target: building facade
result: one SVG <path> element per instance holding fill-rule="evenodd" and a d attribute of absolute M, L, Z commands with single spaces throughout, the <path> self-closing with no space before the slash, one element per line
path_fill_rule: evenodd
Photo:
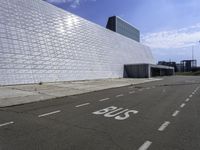
<path fill-rule="evenodd" d="M 75 80 L 99 79 L 106 78 L 114 78 L 123 77 L 124 64 L 149 63 L 155 63 L 151 52 L 149 48 L 139 43 L 125 37 L 121 35 L 108 30 L 98 25 L 56 7 L 42 0 L 1 0 L 0 3 L 0 85 L 21 84 L 44 82 L 64 81 Z"/>
<path fill-rule="evenodd" d="M 109 17 L 106 27 L 106 28 L 111 30 L 122 35 L 124 35 L 124 36 L 134 40 L 138 42 L 140 42 L 140 31 L 125 21 L 119 17 L 115 16 L 111 16 L 113 17 Z"/>

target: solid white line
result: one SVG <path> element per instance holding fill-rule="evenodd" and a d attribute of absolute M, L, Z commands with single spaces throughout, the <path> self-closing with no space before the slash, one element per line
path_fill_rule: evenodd
<path fill-rule="evenodd" d="M 1 127 L 15 123 L 12 121 L 11 122 L 7 122 L 2 124 L 0 124 L 0 128 Z"/>
<path fill-rule="evenodd" d="M 120 95 L 116 95 L 116 97 L 121 97 L 125 95 L 121 94 Z"/>
<path fill-rule="evenodd" d="M 43 117 L 55 114 L 60 112 L 62 111 L 59 110 L 55 111 L 43 114 L 39 115 L 37 116 L 39 117 Z"/>
<path fill-rule="evenodd" d="M 188 98 L 184 101 L 188 102 L 190 99 Z"/>
<path fill-rule="evenodd" d="M 105 101 L 111 99 L 109 98 L 106 98 L 99 100 L 100 102 Z"/>
<path fill-rule="evenodd" d="M 138 150 L 147 150 L 150 146 L 152 143 L 151 141 L 147 141 L 141 146 L 140 146 Z"/>
<path fill-rule="evenodd" d="M 174 117 L 176 117 L 179 113 L 179 111 L 177 110 L 171 115 Z"/>
<path fill-rule="evenodd" d="M 85 106 L 91 104 L 89 103 L 83 103 L 85 104 L 81 104 L 76 106 L 74 106 L 78 108 L 79 107 Z"/>
<path fill-rule="evenodd" d="M 182 108 L 187 104 L 183 103 L 179 106 Z"/>
<path fill-rule="evenodd" d="M 191 98 L 193 95 L 188 96 Z"/>
<path fill-rule="evenodd" d="M 170 123 L 169 121 L 165 121 L 159 128 L 158 131 L 164 131 L 165 129 Z"/>
<path fill-rule="evenodd" d="M 135 93 L 135 91 L 130 91 L 129 94 L 131 94 Z"/>

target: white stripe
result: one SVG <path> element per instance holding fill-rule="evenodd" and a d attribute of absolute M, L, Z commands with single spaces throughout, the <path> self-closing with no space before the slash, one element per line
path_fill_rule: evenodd
<path fill-rule="evenodd" d="M 105 98 L 100 100 L 98 100 L 102 102 L 103 101 L 109 100 L 111 98 Z"/>
<path fill-rule="evenodd" d="M 191 98 L 193 95 L 188 96 Z"/>
<path fill-rule="evenodd" d="M 135 91 L 130 91 L 129 94 L 131 94 L 135 93 Z"/>
<path fill-rule="evenodd" d="M 191 93 L 194 95 L 195 93 L 196 92 Z"/>
<path fill-rule="evenodd" d="M 184 103 L 179 106 L 182 108 L 185 106 L 185 103 Z"/>
<path fill-rule="evenodd" d="M 178 115 L 179 111 L 177 110 L 171 115 L 174 117 Z"/>
<path fill-rule="evenodd" d="M 165 121 L 160 127 L 158 130 L 160 131 L 164 131 L 165 129 L 170 123 L 169 121 Z"/>
<path fill-rule="evenodd" d="M 12 121 L 11 122 L 7 122 L 2 124 L 0 124 L 0 128 L 1 127 L 15 123 Z"/>
<path fill-rule="evenodd" d="M 188 102 L 190 99 L 188 98 L 184 101 Z"/>
<path fill-rule="evenodd" d="M 139 89 L 139 91 L 143 91 L 145 89 Z"/>
<path fill-rule="evenodd" d="M 89 103 L 83 103 L 85 104 L 81 104 L 76 106 L 74 106 L 78 108 L 79 107 L 85 106 L 91 104 Z"/>
<path fill-rule="evenodd" d="M 125 95 L 121 94 L 120 95 L 116 95 L 116 97 L 121 97 Z"/>
<path fill-rule="evenodd" d="M 59 110 L 55 111 L 43 114 L 37 116 L 39 117 L 43 117 L 47 116 L 61 112 L 62 111 Z"/>
<path fill-rule="evenodd" d="M 147 150 L 150 146 L 152 143 L 151 141 L 147 141 L 137 150 Z"/>

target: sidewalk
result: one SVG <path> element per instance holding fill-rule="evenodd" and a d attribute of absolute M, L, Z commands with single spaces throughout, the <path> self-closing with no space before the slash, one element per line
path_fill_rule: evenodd
<path fill-rule="evenodd" d="M 56 82 L 52 83 L 43 83 L 42 85 L 36 84 L 22 85 L 4 86 L 0 87 L 0 107 L 4 107 L 22 104 L 34 102 L 51 99 L 61 97 L 73 95 L 81 94 L 94 91 L 125 86 L 138 84 L 148 82 L 157 81 L 162 79 L 155 78 L 145 79 L 127 79 L 121 78 L 119 79 L 105 79 L 97 80 L 75 81 Z"/>

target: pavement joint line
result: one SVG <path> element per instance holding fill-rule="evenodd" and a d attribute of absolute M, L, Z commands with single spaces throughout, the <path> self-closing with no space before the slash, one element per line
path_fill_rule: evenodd
<path fill-rule="evenodd" d="M 165 129 L 170 123 L 169 121 L 165 121 L 158 129 L 158 131 L 164 131 Z"/>
<path fill-rule="evenodd" d="M 100 102 L 105 101 L 111 99 L 109 98 L 106 98 L 99 100 Z"/>
<path fill-rule="evenodd" d="M 116 98 L 124 96 L 123 94 L 119 94 L 121 95 L 116 95 Z"/>
<path fill-rule="evenodd" d="M 187 104 L 183 103 L 179 106 L 182 108 Z"/>
<path fill-rule="evenodd" d="M 152 143 L 151 141 L 147 141 L 142 145 L 140 146 L 138 150 L 147 150 L 150 146 Z"/>
<path fill-rule="evenodd" d="M 52 115 L 58 113 L 62 112 L 60 111 L 62 110 L 58 110 L 56 111 L 55 111 L 43 114 L 37 116 L 40 117 L 38 118 L 47 116 Z"/>
<path fill-rule="evenodd" d="M 82 104 L 75 106 L 76 108 L 88 105 L 91 103 L 85 103 L 83 104 Z"/>
<path fill-rule="evenodd" d="M 9 122 L 5 122 L 7 123 L 0 124 L 0 128 L 1 127 L 15 123 L 12 121 Z"/>
<path fill-rule="evenodd" d="M 191 99 L 188 98 L 184 101 L 187 102 Z"/>
<path fill-rule="evenodd" d="M 176 117 L 179 113 L 181 111 L 176 110 L 172 115 L 174 117 Z"/>

